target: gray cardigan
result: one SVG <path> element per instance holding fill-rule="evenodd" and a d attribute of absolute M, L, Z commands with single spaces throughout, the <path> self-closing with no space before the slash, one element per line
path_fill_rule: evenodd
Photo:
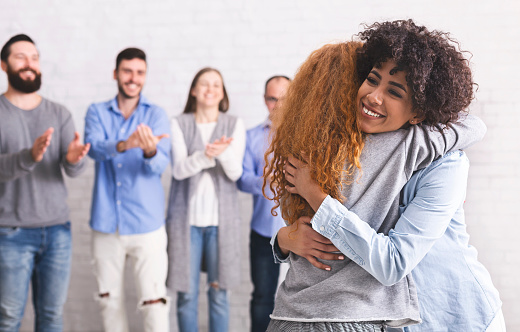
<path fill-rule="evenodd" d="M 420 323 L 419 306 L 414 281 L 410 274 L 392 286 L 384 286 L 366 271 L 362 268 L 363 262 L 355 262 L 347 258 L 343 261 L 327 261 L 333 270 L 326 271 L 315 268 L 304 258 L 290 254 L 290 267 L 285 280 L 279 288 L 272 319 L 306 322 L 376 322 L 383 321 L 387 326 L 398 327 Z M 481 120 L 469 115 L 463 122 L 444 132 L 432 131 L 423 126 L 412 126 L 411 129 L 372 135 L 368 137 L 361 157 L 362 175 L 354 184 L 344 187 L 345 205 L 379 233 L 387 234 L 394 226 L 398 219 L 400 191 L 414 172 L 425 167 L 435 159 L 452 150 L 465 148 L 483 138 L 486 128 Z"/>
<path fill-rule="evenodd" d="M 188 292 L 190 279 L 190 227 L 188 216 L 188 208 L 190 199 L 196 189 L 203 172 L 208 172 L 214 182 L 218 201 L 218 275 L 219 288 L 228 289 L 239 284 L 240 257 L 239 242 L 239 225 L 238 194 L 236 183 L 226 176 L 220 163 L 217 158 L 216 166 L 205 170 L 189 178 L 179 181 L 172 177 L 170 192 L 166 226 L 168 237 L 168 250 L 169 262 L 167 284 L 172 290 L 184 292 Z M 199 131 L 196 126 L 193 112 L 176 117 L 182 131 L 187 148 L 188 156 L 197 151 L 204 150 L 204 145 Z M 211 142 L 225 135 L 231 138 L 238 118 L 221 112 L 218 117 L 217 124 L 210 139 Z"/>

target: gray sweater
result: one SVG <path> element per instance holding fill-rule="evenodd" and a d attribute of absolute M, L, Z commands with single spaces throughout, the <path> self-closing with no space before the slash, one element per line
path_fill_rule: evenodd
<path fill-rule="evenodd" d="M 359 265 L 347 258 L 343 261 L 327 261 L 333 270 L 326 271 L 315 268 L 305 259 L 291 253 L 290 257 L 290 268 L 284 281 L 278 291 L 272 319 L 306 322 L 330 322 L 383 321 L 387 326 L 397 327 L 420 323 L 419 306 L 414 282 L 411 274 L 391 286 L 384 286 Z M 412 126 L 411 129 L 372 135 L 368 137 L 361 157 L 362 169 L 362 176 L 353 184 L 344 188 L 345 206 L 364 220 L 379 233 L 387 234 L 394 226 L 398 219 L 400 191 L 414 172 L 425 167 L 435 159 L 452 150 L 466 148 L 484 137 L 486 128 L 481 120 L 469 115 L 463 122 L 444 132 L 432 131 L 423 126 Z"/>
<path fill-rule="evenodd" d="M 69 218 L 69 212 L 66 202 L 67 192 L 63 181 L 62 167 L 69 176 L 75 177 L 82 171 L 84 164 L 83 160 L 75 165 L 69 164 L 65 158 L 69 143 L 73 140 L 75 130 L 70 112 L 64 107 L 45 99 L 34 109 L 28 111 L 20 109 L 9 102 L 4 95 L 0 95 L 0 227 L 37 227 L 50 226 L 66 222 Z M 54 131 L 51 142 L 41 161 L 36 163 L 32 160 L 31 149 L 35 139 L 43 134 L 49 127 L 53 127 Z"/>

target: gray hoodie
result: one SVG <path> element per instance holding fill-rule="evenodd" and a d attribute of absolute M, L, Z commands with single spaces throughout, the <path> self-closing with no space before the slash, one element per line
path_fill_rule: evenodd
<path fill-rule="evenodd" d="M 306 322 L 382 322 L 389 326 L 399 327 L 420 323 L 419 306 L 414 281 L 410 274 L 392 286 L 384 286 L 354 261 L 347 258 L 343 261 L 326 261 L 327 265 L 331 266 L 331 271 L 325 271 L 314 267 L 306 259 L 291 253 L 289 257 L 290 267 L 285 280 L 278 290 L 272 319 Z M 361 157 L 362 175 L 356 174 L 354 184 L 344 187 L 345 206 L 363 220 L 367 220 L 371 227 L 379 233 L 387 234 L 394 226 L 398 219 L 400 191 L 415 171 L 425 167 L 448 151 L 466 148 L 483 138 L 487 128 L 482 121 L 474 116 L 469 115 L 459 123 L 441 133 L 424 126 L 413 126 L 409 129 L 371 135 L 367 139 Z M 278 254 L 278 259 L 283 260 Z"/>

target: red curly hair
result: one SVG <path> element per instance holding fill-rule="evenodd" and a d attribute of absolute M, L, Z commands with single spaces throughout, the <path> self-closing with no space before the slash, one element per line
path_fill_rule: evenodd
<path fill-rule="evenodd" d="M 350 184 L 356 167 L 360 169 L 360 157 L 365 137 L 358 125 L 356 115 L 356 95 L 361 83 L 356 72 L 356 53 L 363 43 L 352 41 L 326 45 L 312 53 L 299 69 L 286 94 L 280 107 L 273 115 L 273 120 L 271 143 L 265 155 L 266 165 L 264 169 L 264 181 L 264 195 L 267 185 L 274 194 L 272 198 L 275 202 L 272 214 L 279 205 L 283 219 L 292 225 L 300 216 L 313 216 L 314 212 L 308 203 L 299 195 L 290 194 L 285 188 L 288 183 L 284 177 L 283 168 L 289 154 L 303 161 L 304 156 L 311 170 L 311 176 L 320 186 L 323 191 L 336 199 L 343 201 L 341 193 L 343 184 Z"/>

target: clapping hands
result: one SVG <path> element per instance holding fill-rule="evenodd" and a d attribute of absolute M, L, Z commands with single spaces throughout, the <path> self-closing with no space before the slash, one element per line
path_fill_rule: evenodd
<path fill-rule="evenodd" d="M 205 155 L 209 158 L 214 158 L 218 156 L 223 153 L 230 144 L 234 138 L 230 137 L 223 136 L 219 139 L 217 139 L 213 142 L 207 144 L 205 150 Z"/>
<path fill-rule="evenodd" d="M 141 148 L 145 156 L 149 158 L 154 156 L 157 151 L 157 145 L 161 139 L 170 137 L 168 134 L 163 134 L 156 136 L 153 133 L 150 127 L 145 124 L 139 124 L 134 132 L 130 136 L 126 141 L 123 141 L 118 144 L 118 151 L 122 152 L 134 148 Z"/>

